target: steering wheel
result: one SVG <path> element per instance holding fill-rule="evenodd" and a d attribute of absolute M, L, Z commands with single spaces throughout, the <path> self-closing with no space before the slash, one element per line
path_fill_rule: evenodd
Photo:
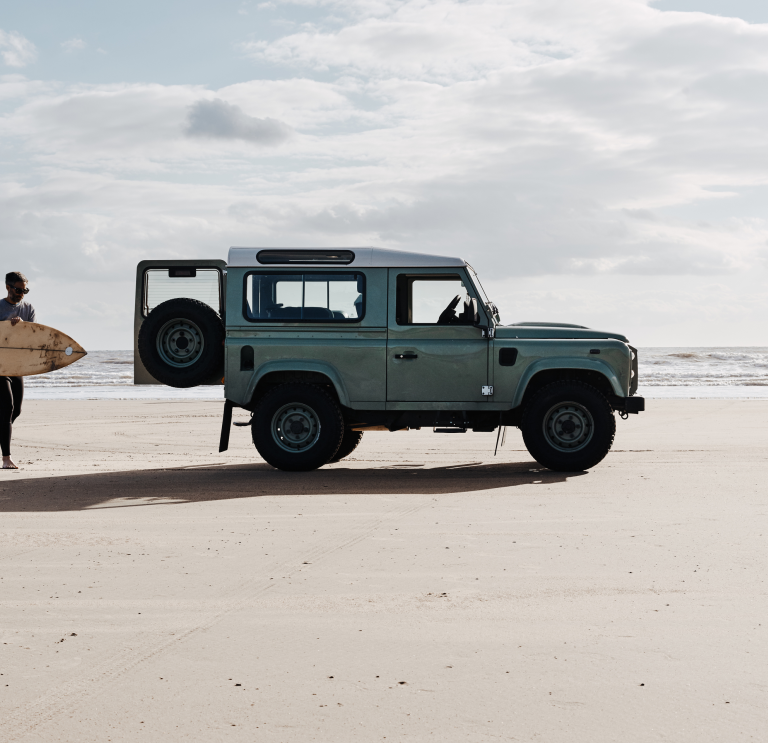
<path fill-rule="evenodd" d="M 461 295 L 456 295 L 454 299 L 447 306 L 440 315 L 438 319 L 437 324 L 445 325 L 450 324 L 455 318 L 455 310 L 461 299 Z"/>

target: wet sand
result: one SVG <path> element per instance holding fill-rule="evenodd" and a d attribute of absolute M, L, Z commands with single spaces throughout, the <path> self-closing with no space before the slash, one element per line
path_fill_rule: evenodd
<path fill-rule="evenodd" d="M 649 401 L 649 412 L 620 422 L 614 451 L 589 473 L 559 474 L 542 470 L 530 459 L 515 428 L 495 458 L 493 434 L 368 433 L 351 459 L 313 473 L 278 473 L 258 459 L 246 428 L 233 428 L 230 452 L 217 453 L 221 404 L 196 402 L 28 401 L 15 432 L 15 453 L 24 470 L 0 473 L 1 532 L 0 633 L 2 710 L 0 741 L 529 741 L 556 743 L 764 740 L 768 722 L 768 596 L 765 547 L 768 535 L 768 401 Z"/>

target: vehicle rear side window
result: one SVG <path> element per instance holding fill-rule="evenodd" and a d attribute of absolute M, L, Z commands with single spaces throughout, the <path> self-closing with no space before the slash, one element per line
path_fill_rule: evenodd
<path fill-rule="evenodd" d="M 363 274 L 354 272 L 337 273 L 269 272 L 249 272 L 245 278 L 245 295 L 244 314 L 246 319 L 253 322 L 315 322 L 330 323 L 359 322 L 364 315 L 365 301 L 365 282 Z"/>

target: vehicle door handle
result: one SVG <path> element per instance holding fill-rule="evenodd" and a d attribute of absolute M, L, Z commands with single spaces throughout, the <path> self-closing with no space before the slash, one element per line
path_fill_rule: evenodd
<path fill-rule="evenodd" d="M 417 359 L 419 355 L 415 354 L 397 354 L 393 357 L 396 359 L 406 360 L 410 360 Z"/>

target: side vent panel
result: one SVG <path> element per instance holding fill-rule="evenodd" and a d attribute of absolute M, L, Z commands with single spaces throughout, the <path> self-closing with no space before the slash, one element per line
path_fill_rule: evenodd
<path fill-rule="evenodd" d="M 502 348 L 499 352 L 499 366 L 514 366 L 516 362 L 518 354 L 518 349 L 514 348 Z"/>
<path fill-rule="evenodd" d="M 240 371 L 254 371 L 254 350 L 252 346 L 244 346 L 241 348 L 240 359 Z"/>

